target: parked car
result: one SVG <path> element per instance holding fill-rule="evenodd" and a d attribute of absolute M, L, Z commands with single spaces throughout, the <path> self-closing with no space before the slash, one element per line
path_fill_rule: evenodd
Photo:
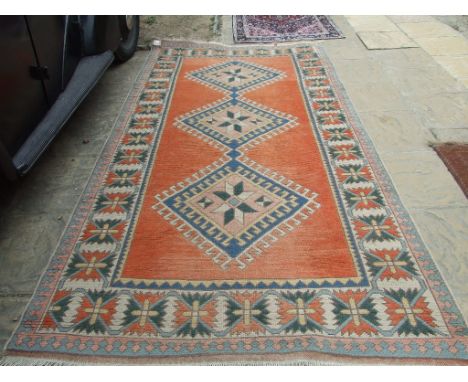
<path fill-rule="evenodd" d="M 110 65 L 114 62 L 123 62 L 131 58 L 136 50 L 139 32 L 139 16 L 0 16 L 0 118 L 0 171 L 8 180 L 14 180 L 27 173 Z"/>

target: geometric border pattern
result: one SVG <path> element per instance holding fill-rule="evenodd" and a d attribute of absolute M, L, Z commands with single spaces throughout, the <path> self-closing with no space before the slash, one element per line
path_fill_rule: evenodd
<path fill-rule="evenodd" d="M 361 127 L 323 53 L 315 48 L 298 46 L 279 49 L 256 48 L 228 50 L 214 48 L 164 49 L 143 75 L 142 88 L 134 97 L 135 103 L 110 140 L 83 198 L 22 319 L 7 346 L 7 354 L 59 358 L 62 353 L 80 359 L 87 356 L 136 357 L 149 356 L 156 361 L 160 356 L 209 355 L 232 354 L 242 356 L 292 353 L 319 352 L 361 357 L 468 360 L 466 325 L 435 265 L 422 244 L 367 136 Z M 186 292 L 180 290 L 152 291 L 112 286 L 112 279 L 118 272 L 120 255 L 128 244 L 129 220 L 139 202 L 151 159 L 155 153 L 175 80 L 182 60 L 189 57 L 240 57 L 249 55 L 261 56 L 280 55 L 289 56 L 293 61 L 311 121 L 311 126 L 319 144 L 344 220 L 348 219 L 349 236 L 355 238 L 357 249 L 365 260 L 364 269 L 370 280 L 370 287 L 313 289 L 305 287 L 279 290 L 222 290 Z M 90 259 L 100 266 L 91 280 L 77 279 L 72 267 Z M 146 322 L 141 332 L 135 331 L 135 322 L 126 316 L 138 312 L 154 318 Z M 114 210 L 108 208 L 116 193 L 123 202 Z"/>

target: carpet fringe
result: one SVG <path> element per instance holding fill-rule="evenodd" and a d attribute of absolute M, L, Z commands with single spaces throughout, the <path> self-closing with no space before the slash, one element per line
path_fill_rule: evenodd
<path fill-rule="evenodd" d="M 33 358 L 23 357 L 7 356 L 0 359 L 0 366 L 71 366 L 86 365 L 83 363 L 78 363 L 66 361 L 53 360 Z"/>
<path fill-rule="evenodd" d="M 85 366 L 108 365 L 117 366 L 130 365 L 139 366 L 137 365 L 171 366 L 345 366 L 356 365 L 356 363 L 349 362 L 334 362 L 319 360 L 302 360 L 280 361 L 242 361 L 198 362 L 194 361 L 190 362 L 159 362 L 159 361 L 144 363 L 137 362 L 133 363 L 131 359 L 127 359 L 127 362 L 78 362 L 53 359 L 38 358 L 15 356 L 4 356 L 0 361 L 0 366 Z"/>
<path fill-rule="evenodd" d="M 193 49 L 208 49 L 212 48 L 214 49 L 218 48 L 231 49 L 243 49 L 245 50 L 261 48 L 278 48 L 278 42 L 266 43 L 239 44 L 227 43 L 220 41 L 210 41 L 191 39 L 169 38 L 161 40 L 161 48 L 170 48 Z M 290 41 L 281 43 L 280 47 L 290 47 L 313 46 L 318 46 L 322 44 L 324 40 L 316 40 L 314 41 Z"/>

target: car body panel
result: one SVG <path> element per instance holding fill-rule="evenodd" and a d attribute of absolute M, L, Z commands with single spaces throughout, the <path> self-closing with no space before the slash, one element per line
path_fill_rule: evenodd
<path fill-rule="evenodd" d="M 63 56 L 65 36 L 65 24 L 66 18 L 61 16 L 25 16 L 31 36 L 31 40 L 36 54 L 38 66 L 46 70 L 47 78 L 42 80 L 45 88 L 48 102 L 50 106 L 58 96 L 63 89 L 65 84 L 62 84 Z"/>
<path fill-rule="evenodd" d="M 112 61 L 113 55 L 125 38 L 121 29 L 121 17 L 117 16 L 0 16 L 0 51 L 3 56 L 0 60 L 0 173 L 12 179 L 12 172 L 21 175 L 28 171 L 57 133 L 85 96 L 95 84 Z M 82 86 L 76 80 L 83 77 Z M 74 86 L 69 86 L 72 80 Z"/>
<path fill-rule="evenodd" d="M 0 64 L 0 141 L 7 152 L 12 155 L 16 152 L 26 138 L 40 121 L 48 109 L 48 105 L 42 82 L 31 78 L 30 67 L 37 64 L 30 38 L 25 18 L 21 16 L 2 17 L 1 28 L 2 36 L 0 40 L 0 50 L 3 54 Z"/>

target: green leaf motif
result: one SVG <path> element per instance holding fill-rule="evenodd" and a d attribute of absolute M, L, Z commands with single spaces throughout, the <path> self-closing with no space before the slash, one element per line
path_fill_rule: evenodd
<path fill-rule="evenodd" d="M 236 184 L 233 189 L 234 191 L 234 195 L 237 196 L 243 193 L 244 189 L 244 187 L 243 182 L 240 182 Z"/>
<path fill-rule="evenodd" d="M 228 200 L 229 199 L 231 195 L 230 196 L 227 192 L 223 191 L 214 191 L 213 193 L 218 197 L 224 201 Z"/>
<path fill-rule="evenodd" d="M 231 208 L 225 212 L 224 215 L 224 225 L 226 225 L 231 222 L 234 218 L 234 210 L 235 209 Z"/>
<path fill-rule="evenodd" d="M 241 211 L 245 213 L 249 213 L 258 212 L 255 210 L 245 203 L 241 203 L 237 208 Z"/>

